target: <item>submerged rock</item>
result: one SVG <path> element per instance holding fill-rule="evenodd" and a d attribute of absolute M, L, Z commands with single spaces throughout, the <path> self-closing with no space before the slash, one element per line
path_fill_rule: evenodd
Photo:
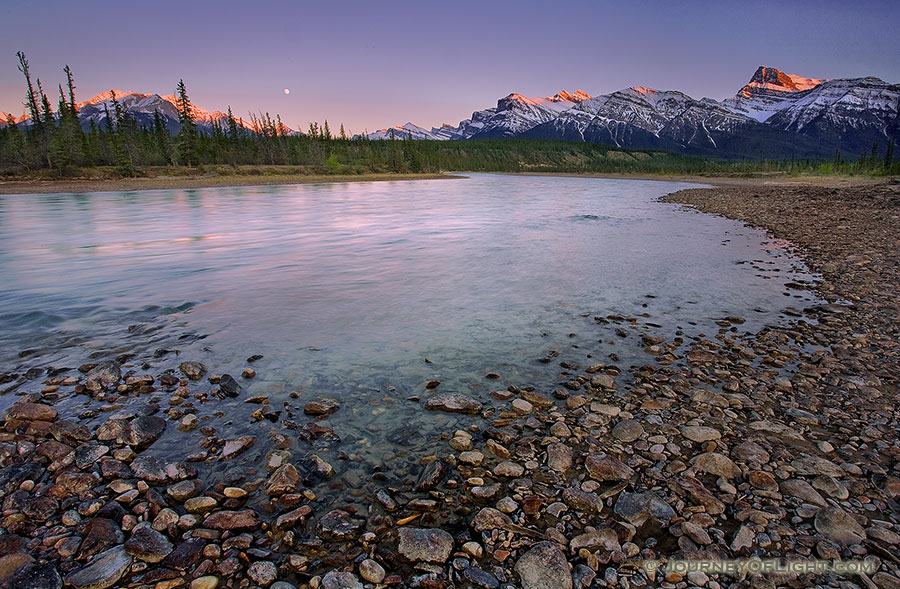
<path fill-rule="evenodd" d="M 304 413 L 307 415 L 319 417 L 325 417 L 339 410 L 340 404 L 334 399 L 322 399 L 308 402 L 304 407 Z"/>
<path fill-rule="evenodd" d="M 207 372 L 207 367 L 203 364 L 199 362 L 182 362 L 179 366 L 180 371 L 191 380 L 200 380 Z"/>
<path fill-rule="evenodd" d="M 348 512 L 341 510 L 332 510 L 324 515 L 319 521 L 317 525 L 317 529 L 320 536 L 327 540 L 335 542 L 345 542 L 355 539 L 361 532 L 363 528 L 363 523 L 358 520 L 354 520 Z"/>
<path fill-rule="evenodd" d="M 469 397 L 460 394 L 446 393 L 442 393 L 430 398 L 426 402 L 425 407 L 430 410 L 438 410 L 447 412 L 473 414 L 481 412 L 483 404 Z"/>

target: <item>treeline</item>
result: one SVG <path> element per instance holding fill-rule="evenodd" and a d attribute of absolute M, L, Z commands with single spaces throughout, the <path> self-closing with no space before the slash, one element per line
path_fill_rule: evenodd
<path fill-rule="evenodd" d="M 27 59 L 21 52 L 17 54 L 26 85 L 26 106 L 31 120 L 18 124 L 10 117 L 0 129 L 0 173 L 19 175 L 33 172 L 63 176 L 78 176 L 87 168 L 105 167 L 119 176 L 144 175 L 146 168 L 164 166 L 199 168 L 206 166 L 292 166 L 291 173 L 310 174 L 425 173 L 448 171 L 582 173 L 689 174 L 809 173 L 894 174 L 900 172 L 893 160 L 893 142 L 882 155 L 876 143 L 870 153 L 848 161 L 838 152 L 832 162 L 813 160 L 745 160 L 717 161 L 658 151 L 625 150 L 602 145 L 541 140 L 508 139 L 453 141 L 427 141 L 398 137 L 394 140 L 373 141 L 363 136 L 348 138 L 342 125 L 335 137 L 327 123 L 312 123 L 305 134 L 291 131 L 281 123 L 280 117 L 252 116 L 248 124 L 234 118 L 229 107 L 227 117 L 199 130 L 184 83 L 180 80 L 175 91 L 179 132 L 171 135 L 162 116 L 156 111 L 152 125 L 140 125 L 113 93 L 101 126 L 91 120 L 86 131 L 79 120 L 72 71 L 65 66 L 66 85 L 58 85 L 59 95 L 55 112 L 39 79 L 33 83 Z"/>

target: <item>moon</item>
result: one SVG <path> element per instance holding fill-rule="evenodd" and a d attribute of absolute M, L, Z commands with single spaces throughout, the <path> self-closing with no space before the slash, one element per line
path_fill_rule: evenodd
<path fill-rule="evenodd" d="M 289 95 L 290 93 L 290 89 L 288 88 L 284 88 L 283 92 L 285 95 Z"/>

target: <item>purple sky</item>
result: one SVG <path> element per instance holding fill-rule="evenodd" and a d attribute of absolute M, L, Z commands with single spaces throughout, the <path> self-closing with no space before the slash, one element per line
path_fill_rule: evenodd
<path fill-rule="evenodd" d="M 50 0 L 4 0 L 0 21 L 0 110 L 21 114 L 24 88 L 14 52 L 25 51 L 33 73 L 54 93 L 66 63 L 74 70 L 79 101 L 109 89 L 170 94 L 182 77 L 193 102 L 202 108 L 224 110 L 229 104 L 237 116 L 255 112 L 280 113 L 285 124 L 305 129 L 309 121 L 328 119 L 333 130 L 342 122 L 353 132 L 410 121 L 425 127 L 457 122 L 511 92 L 537 97 L 579 88 L 593 95 L 639 85 L 720 99 L 734 94 L 760 65 L 774 66 L 788 73 L 821 78 L 873 76 L 900 83 L 900 1 L 837 1 L 572 1 L 568 2 L 444 1 L 233 1 L 165 0 L 94 3 Z"/>

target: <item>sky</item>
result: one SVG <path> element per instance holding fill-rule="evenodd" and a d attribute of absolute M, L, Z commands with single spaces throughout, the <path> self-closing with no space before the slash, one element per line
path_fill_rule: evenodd
<path fill-rule="evenodd" d="M 367 1 L 239 0 L 163 0 L 104 3 L 46 0 L 3 0 L 0 12 L 0 111 L 23 113 L 24 80 L 17 68 L 16 51 L 25 52 L 33 75 L 53 91 L 65 78 L 61 68 L 69 64 L 75 77 L 79 102 L 109 89 L 172 95 L 179 78 L 184 80 L 192 103 L 208 110 L 232 108 L 236 116 L 268 112 L 293 128 L 306 129 L 309 122 L 327 120 L 333 130 L 341 124 L 354 133 L 412 121 L 425 128 L 458 122 L 512 92 L 533 96 L 550 96 L 559 91 L 581 89 L 595 96 L 638 85 L 719 99 L 734 95 L 761 64 L 811 78 L 876 76 L 900 84 L 900 4 L 897 0 L 813 1 L 786 0 L 644 1 L 573 0 L 566 2 L 467 0 Z"/>

